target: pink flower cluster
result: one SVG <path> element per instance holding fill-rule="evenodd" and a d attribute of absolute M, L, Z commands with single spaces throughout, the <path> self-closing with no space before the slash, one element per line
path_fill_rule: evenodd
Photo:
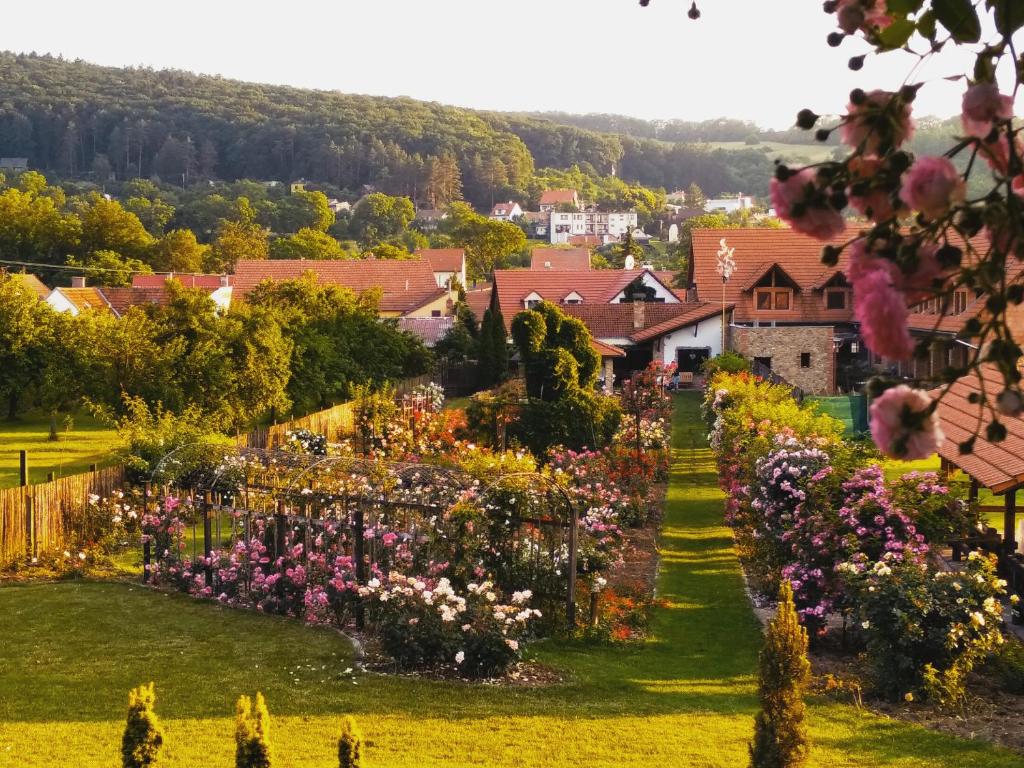
<path fill-rule="evenodd" d="M 932 406 L 932 398 L 927 392 L 904 385 L 898 385 L 887 390 L 873 402 L 870 408 L 872 437 L 876 445 L 888 456 L 909 460 L 926 458 L 934 454 L 945 440 L 941 426 Z"/>

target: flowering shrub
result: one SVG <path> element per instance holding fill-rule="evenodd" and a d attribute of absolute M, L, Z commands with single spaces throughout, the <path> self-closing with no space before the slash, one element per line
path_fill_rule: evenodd
<path fill-rule="evenodd" d="M 316 456 L 327 456 L 327 436 L 315 433 L 307 429 L 301 429 L 291 430 L 286 433 L 285 449 L 300 453 L 305 453 Z"/>
<path fill-rule="evenodd" d="M 935 472 L 909 472 L 890 484 L 890 494 L 895 505 L 906 512 L 911 517 L 918 532 L 926 541 L 938 544 L 957 538 L 964 537 L 977 530 L 981 522 L 977 509 L 954 495 L 946 484 L 940 482 Z"/>
<path fill-rule="evenodd" d="M 909 697 L 920 691 L 946 704 L 959 703 L 963 698 L 966 675 L 988 654 L 1004 641 L 1000 629 L 1002 613 L 999 597 L 1005 593 L 1006 582 L 996 577 L 994 559 L 975 552 L 969 556 L 965 573 L 932 571 L 926 564 L 889 552 L 876 562 L 854 562 L 842 566 L 841 571 L 851 593 L 859 628 L 866 638 L 875 684 L 880 691 L 892 697 Z"/>
<path fill-rule="evenodd" d="M 528 590 L 513 594 L 508 604 L 503 604 L 495 587 L 489 582 L 469 583 L 464 594 L 457 594 L 448 579 L 426 580 L 391 572 L 386 579 L 373 579 L 358 593 L 367 600 L 369 617 L 387 654 L 403 669 L 435 667 L 444 664 L 454 664 L 462 674 L 472 677 L 489 677 L 504 671 L 519 655 L 521 638 L 526 634 L 531 620 L 541 613 L 526 606 L 532 595 Z"/>

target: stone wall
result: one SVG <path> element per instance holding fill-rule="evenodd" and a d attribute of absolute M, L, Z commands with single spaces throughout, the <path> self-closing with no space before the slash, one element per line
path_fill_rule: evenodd
<path fill-rule="evenodd" d="M 832 394 L 834 387 L 833 327 L 829 326 L 786 326 L 782 327 L 733 327 L 732 332 L 732 348 L 747 358 L 770 358 L 772 371 L 794 386 L 801 388 L 808 394 Z M 802 367 L 802 354 L 810 354 L 809 367 Z"/>

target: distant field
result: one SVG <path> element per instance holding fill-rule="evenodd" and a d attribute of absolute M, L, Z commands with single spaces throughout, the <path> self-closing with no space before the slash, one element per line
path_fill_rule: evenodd
<path fill-rule="evenodd" d="M 812 162 L 818 162 L 829 159 L 835 147 L 816 143 L 802 144 L 786 144 L 774 142 L 762 142 L 756 145 L 748 145 L 741 141 L 732 142 L 709 142 L 705 145 L 716 149 L 735 150 L 761 150 L 768 149 L 771 159 L 780 158 L 789 161 L 795 161 L 802 160 Z"/>
<path fill-rule="evenodd" d="M 19 484 L 19 451 L 26 448 L 29 452 L 30 482 L 44 482 L 49 471 L 61 477 L 86 471 L 91 463 L 103 466 L 111 463 L 113 453 L 120 444 L 115 430 L 85 414 L 76 415 L 71 431 L 65 433 L 60 423 L 60 440 L 49 442 L 49 417 L 44 414 L 29 414 L 13 422 L 0 419 L 0 487 L 10 487 Z"/>

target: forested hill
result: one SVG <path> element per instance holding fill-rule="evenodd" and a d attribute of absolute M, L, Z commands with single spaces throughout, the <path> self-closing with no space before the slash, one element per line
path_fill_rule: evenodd
<path fill-rule="evenodd" d="M 371 97 L 242 82 L 178 71 L 111 68 L 46 56 L 0 53 L 0 157 L 28 157 L 33 167 L 65 177 L 124 178 L 155 175 L 172 182 L 188 182 L 200 178 L 307 179 L 354 191 L 369 183 L 389 192 L 420 198 L 432 175 L 449 172 L 452 158 L 457 161 L 465 197 L 479 205 L 492 198 L 535 193 L 534 168 L 580 166 L 587 172 L 616 175 L 651 187 L 680 188 L 696 181 L 707 193 L 742 192 L 765 194 L 772 160 L 764 150 L 725 151 L 590 130 L 537 117 L 478 112 L 403 98 Z"/>

